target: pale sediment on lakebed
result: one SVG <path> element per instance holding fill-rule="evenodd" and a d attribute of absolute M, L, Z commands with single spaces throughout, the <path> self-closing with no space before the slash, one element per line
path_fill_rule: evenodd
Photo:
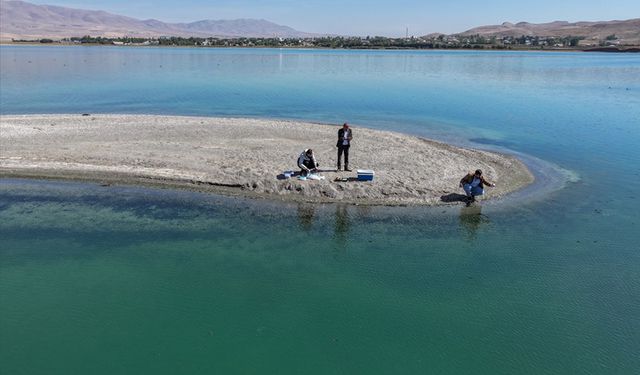
<path fill-rule="evenodd" d="M 487 198 L 499 197 L 532 183 L 534 178 L 525 165 L 513 156 L 463 148 L 399 133 L 353 127 L 354 140 L 351 147 L 350 166 L 354 172 L 335 171 L 337 131 L 340 127 L 293 121 L 238 118 L 191 117 L 144 115 L 46 115 L 4 116 L 0 116 L 0 177 L 58 178 L 101 182 L 175 187 L 226 194 L 264 197 L 282 200 L 390 205 L 436 205 L 459 200 L 462 191 L 458 182 L 467 172 L 480 168 L 488 180 L 497 184 L 495 188 L 486 188 Z M 278 179 L 284 170 L 298 171 L 295 160 L 304 148 L 313 148 L 325 179 L 301 181 L 296 178 Z M 371 169 L 375 171 L 374 182 L 334 181 L 336 177 L 356 177 L 355 169 Z"/>

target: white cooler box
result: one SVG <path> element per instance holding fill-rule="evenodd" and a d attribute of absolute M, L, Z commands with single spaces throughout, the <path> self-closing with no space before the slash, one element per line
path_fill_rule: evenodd
<path fill-rule="evenodd" d="M 359 169 L 357 171 L 357 177 L 359 181 L 373 181 L 374 175 L 375 174 L 373 170 L 369 170 Z"/>

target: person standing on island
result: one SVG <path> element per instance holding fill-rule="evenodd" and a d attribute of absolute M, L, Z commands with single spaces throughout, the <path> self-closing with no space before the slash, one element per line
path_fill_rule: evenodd
<path fill-rule="evenodd" d="M 305 177 L 312 172 L 316 170 L 319 165 L 316 160 L 312 149 L 305 149 L 299 156 L 297 162 L 299 168 L 301 169 L 300 174 Z"/>
<path fill-rule="evenodd" d="M 349 168 L 349 153 L 350 143 L 352 139 L 352 131 L 347 123 L 344 123 L 342 128 L 338 130 L 338 140 L 336 145 L 338 149 L 337 170 L 341 170 L 341 163 L 342 155 L 344 152 L 344 171 L 352 171 Z"/>
<path fill-rule="evenodd" d="M 469 201 L 471 202 L 475 201 L 475 196 L 484 195 L 484 190 L 483 185 L 494 187 L 497 185 L 486 180 L 482 175 L 482 171 L 478 168 L 474 173 L 470 172 L 464 177 L 460 181 L 460 185 L 464 190 Z"/>

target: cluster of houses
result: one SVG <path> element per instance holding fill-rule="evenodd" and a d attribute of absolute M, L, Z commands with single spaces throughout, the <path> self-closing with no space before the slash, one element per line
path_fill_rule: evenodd
<path fill-rule="evenodd" d="M 157 40 L 146 40 L 142 42 L 123 41 L 115 40 L 111 42 L 113 45 L 130 46 L 148 46 L 159 45 L 159 41 Z"/>
<path fill-rule="evenodd" d="M 491 48 L 572 48 L 600 46 L 620 46 L 620 41 L 614 34 L 605 38 L 561 37 L 521 36 L 499 36 L 431 34 L 423 37 L 407 36 L 403 38 L 371 37 L 345 37 L 285 38 L 276 36 L 269 38 L 185 38 L 179 37 L 135 38 L 131 37 L 117 38 L 93 37 L 88 36 L 63 39 L 61 43 L 84 44 L 110 44 L 120 46 L 155 46 L 160 45 L 169 46 L 173 45 L 186 46 L 219 47 L 266 47 L 325 48 Z M 50 43 L 55 41 L 45 40 Z"/>

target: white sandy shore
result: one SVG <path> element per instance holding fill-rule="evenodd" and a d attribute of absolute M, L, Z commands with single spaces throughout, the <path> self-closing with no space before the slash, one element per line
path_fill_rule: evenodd
<path fill-rule="evenodd" d="M 353 172 L 335 172 L 337 131 L 340 127 L 290 121 L 224 118 L 127 115 L 39 115 L 17 116 L 0 116 L 0 177 L 60 178 L 115 183 L 172 186 L 204 191 L 291 200 L 391 205 L 431 205 L 459 201 L 462 190 L 458 185 L 460 178 L 469 171 L 481 168 L 488 180 L 497 183 L 497 188 L 487 188 L 487 197 L 498 197 L 532 183 L 534 177 L 521 162 L 512 156 L 455 147 L 445 144 L 402 134 L 355 127 L 350 162 Z M 280 180 L 277 176 L 286 170 L 297 170 L 296 158 L 304 148 L 313 148 L 321 168 L 326 179 L 321 181 Z M 355 168 L 376 170 L 374 182 L 334 182 L 335 177 L 355 177 Z"/>

